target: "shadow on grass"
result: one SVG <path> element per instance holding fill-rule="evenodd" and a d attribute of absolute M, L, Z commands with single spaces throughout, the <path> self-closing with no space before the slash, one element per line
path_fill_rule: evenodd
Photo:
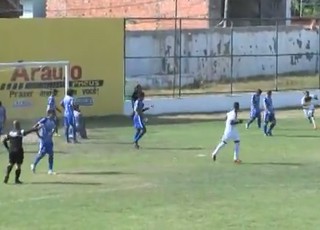
<path fill-rule="evenodd" d="M 180 124 L 206 122 L 211 121 L 209 122 L 220 121 L 224 121 L 224 119 L 218 118 L 207 117 L 199 118 L 194 117 L 186 118 L 176 116 L 176 118 L 174 115 L 169 117 L 165 116 L 159 116 L 147 115 L 148 119 L 147 127 L 148 126 L 162 125 L 171 124 Z M 86 120 L 87 126 L 88 129 L 92 129 L 110 127 L 132 127 L 132 120 L 130 117 L 124 116 L 110 116 L 108 117 L 87 118 Z"/>
<path fill-rule="evenodd" d="M 118 171 L 95 171 L 97 172 L 91 171 L 80 171 L 76 172 L 59 172 L 59 174 L 64 175 L 94 175 L 92 176 L 101 175 L 132 175 L 133 173 L 122 172 Z"/>
<path fill-rule="evenodd" d="M 26 154 L 37 154 L 38 152 L 38 150 L 33 151 L 31 150 L 27 150 L 23 152 Z M 67 154 L 67 152 L 58 150 L 56 150 L 55 149 L 54 154 Z"/>
<path fill-rule="evenodd" d="M 89 144 L 97 144 L 98 145 L 101 144 L 101 145 L 133 145 L 133 142 L 123 142 L 123 141 L 108 141 L 108 140 L 105 140 L 105 141 L 103 140 L 100 141 L 100 139 L 98 138 L 96 140 L 99 140 L 99 141 L 90 141 Z M 94 136 L 91 140 L 95 140 Z"/>
<path fill-rule="evenodd" d="M 241 164 L 252 165 L 268 165 L 283 166 L 301 166 L 304 164 L 300 163 L 296 163 L 282 162 L 244 162 Z"/>
<path fill-rule="evenodd" d="M 180 147 L 182 148 L 176 147 L 143 147 L 142 145 L 141 149 L 152 150 L 174 150 L 189 151 L 203 150 L 203 148 L 199 147 Z"/>
<path fill-rule="evenodd" d="M 301 134 L 303 135 L 296 134 L 298 135 L 292 134 L 293 135 L 287 134 L 278 134 L 275 136 L 280 137 L 295 138 L 320 138 L 320 135 L 314 135 L 316 134 L 312 135 L 306 134 L 305 135 Z"/>
<path fill-rule="evenodd" d="M 56 181 L 54 182 L 32 182 L 29 184 L 38 185 L 79 185 L 83 186 L 84 185 L 93 186 L 102 185 L 102 183 L 88 182 L 69 182 L 63 181 L 65 182 L 60 181 Z"/>

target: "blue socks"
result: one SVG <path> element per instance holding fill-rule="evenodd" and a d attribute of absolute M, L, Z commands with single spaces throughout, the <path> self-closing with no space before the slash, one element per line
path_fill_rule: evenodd
<path fill-rule="evenodd" d="M 134 137 L 134 142 L 136 142 L 140 134 L 140 130 L 138 129 L 137 129 L 135 134 Z"/>
<path fill-rule="evenodd" d="M 65 137 L 67 141 L 68 143 L 69 141 L 69 128 L 71 127 L 67 126 L 65 128 Z"/>
<path fill-rule="evenodd" d="M 134 137 L 134 142 L 136 143 L 142 138 L 145 133 L 145 131 L 140 129 L 137 129 L 137 131 Z"/>
<path fill-rule="evenodd" d="M 49 166 L 49 170 L 53 170 L 53 166 L 54 158 L 53 154 L 49 154 L 48 159 Z"/>
<path fill-rule="evenodd" d="M 44 156 L 46 154 L 43 154 L 39 153 L 38 155 L 37 153 L 35 160 L 33 164 L 34 164 L 34 167 L 38 166 L 37 165 L 41 160 Z"/>
<path fill-rule="evenodd" d="M 261 117 L 258 117 L 257 120 L 258 128 L 261 128 Z"/>
<path fill-rule="evenodd" d="M 269 128 L 268 133 L 271 133 L 274 127 L 275 127 L 275 123 L 272 123 Z"/>

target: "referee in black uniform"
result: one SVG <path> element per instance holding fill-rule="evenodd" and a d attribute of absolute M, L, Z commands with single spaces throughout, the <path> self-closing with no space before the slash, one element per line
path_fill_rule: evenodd
<path fill-rule="evenodd" d="M 9 163 L 6 169 L 6 174 L 4 179 L 4 183 L 8 183 L 9 177 L 11 172 L 14 165 L 16 165 L 15 178 L 15 183 L 17 184 L 21 184 L 22 182 L 20 181 L 21 167 L 24 158 L 23 141 L 23 137 L 33 132 L 35 132 L 39 129 L 35 128 L 31 129 L 32 130 L 25 131 L 21 129 L 20 122 L 15 120 L 13 123 L 13 129 L 7 134 L 3 140 L 3 143 L 9 153 Z"/>

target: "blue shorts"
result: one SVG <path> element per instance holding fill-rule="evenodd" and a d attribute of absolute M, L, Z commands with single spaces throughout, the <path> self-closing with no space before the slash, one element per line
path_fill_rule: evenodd
<path fill-rule="evenodd" d="M 261 111 L 257 109 L 251 109 L 250 114 L 250 118 L 260 118 L 261 116 Z"/>
<path fill-rule="evenodd" d="M 140 116 L 138 115 L 134 115 L 133 119 L 134 127 L 134 128 L 139 129 L 144 129 L 145 127 L 144 123 Z"/>
<path fill-rule="evenodd" d="M 43 155 L 47 154 L 52 155 L 54 153 L 53 148 L 53 143 L 51 142 L 47 142 L 49 143 L 40 143 L 39 146 L 39 154 Z"/>
<path fill-rule="evenodd" d="M 275 114 L 273 113 L 265 113 L 264 116 L 264 122 L 275 122 L 276 121 Z"/>
<path fill-rule="evenodd" d="M 64 120 L 64 124 L 67 128 L 69 126 L 74 126 L 75 122 L 75 121 L 74 117 L 70 116 L 68 116 L 66 117 L 65 115 Z"/>

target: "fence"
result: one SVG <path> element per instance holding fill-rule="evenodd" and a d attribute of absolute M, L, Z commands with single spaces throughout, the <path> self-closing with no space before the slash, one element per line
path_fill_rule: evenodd
<path fill-rule="evenodd" d="M 139 82 L 146 90 L 148 95 L 169 96 L 177 97 L 188 94 L 232 93 L 254 91 L 258 88 L 265 90 L 273 90 L 316 89 L 320 88 L 320 60 L 319 56 L 320 38 L 318 31 L 305 29 L 304 25 L 310 24 L 310 19 L 306 21 L 292 21 L 292 19 L 245 19 L 227 20 L 225 29 L 218 26 L 219 20 L 181 18 L 177 19 L 126 19 L 125 58 L 126 96 L 130 95 L 134 86 Z"/>

